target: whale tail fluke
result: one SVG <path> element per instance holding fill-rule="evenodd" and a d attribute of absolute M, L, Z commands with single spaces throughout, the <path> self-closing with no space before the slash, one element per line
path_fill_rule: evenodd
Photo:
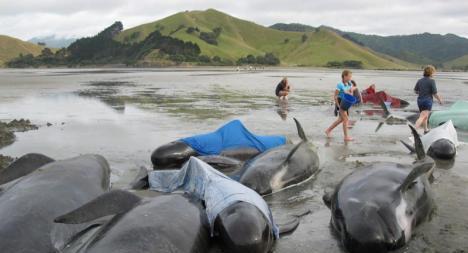
<path fill-rule="evenodd" d="M 297 128 L 298 134 L 301 139 L 301 140 L 305 141 L 309 141 L 308 140 L 302 126 L 299 121 L 295 118 L 293 118 L 295 122 Z"/>
<path fill-rule="evenodd" d="M 113 190 L 104 194 L 76 209 L 68 213 L 58 217 L 54 219 L 54 223 L 75 224 L 79 224 L 89 222 L 108 215 L 120 214 L 125 213 L 132 209 L 135 205 L 141 201 L 141 198 L 129 192 L 122 190 Z"/>
<path fill-rule="evenodd" d="M 412 153 L 416 153 L 416 151 L 413 145 L 410 144 L 402 140 L 399 141 Z"/>

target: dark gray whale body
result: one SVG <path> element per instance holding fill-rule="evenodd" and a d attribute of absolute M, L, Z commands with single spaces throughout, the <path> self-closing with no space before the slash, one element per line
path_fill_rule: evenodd
<path fill-rule="evenodd" d="M 431 158 L 426 158 L 417 132 L 413 128 L 413 133 L 415 133 L 419 160 L 412 166 L 408 166 L 391 163 L 378 163 L 358 170 L 345 177 L 335 189 L 334 194 L 324 195 L 324 201 L 332 211 L 331 224 L 346 250 L 352 253 L 377 253 L 386 252 L 400 248 L 411 238 L 414 228 L 421 223 L 429 219 L 434 209 L 434 203 L 427 175 L 433 168 L 434 162 Z"/>
<path fill-rule="evenodd" d="M 302 140 L 299 144 L 287 144 L 268 150 L 246 163 L 239 176 L 239 182 L 247 186 L 262 195 L 271 193 L 279 190 L 285 187 L 299 183 L 309 178 L 319 171 L 319 158 L 315 148 L 312 143 L 309 143 L 299 122 L 294 118 L 297 126 L 298 133 Z"/>
<path fill-rule="evenodd" d="M 20 252 L 24 253 L 43 252 L 55 252 L 63 248 L 68 241 L 78 232 L 82 230 L 85 225 L 73 226 L 69 227 L 59 224 L 54 224 L 53 219 L 58 215 L 78 207 L 107 191 L 109 186 L 109 166 L 103 157 L 94 155 L 85 155 L 70 159 L 52 162 L 50 158 L 40 155 L 27 155 L 21 158 L 4 172 L 14 169 L 17 175 L 26 174 L 22 177 L 13 180 L 1 186 L 0 197 L 0 248 L 2 252 Z M 30 171 L 28 175 L 20 170 Z M 14 172 L 8 172 L 10 176 Z M 40 166 L 35 168 L 34 164 Z M 48 161 L 50 162 L 44 165 Z"/>
<path fill-rule="evenodd" d="M 69 213 L 56 218 L 55 222 L 70 224 L 77 224 L 91 221 L 109 215 L 114 215 L 110 220 L 101 226 L 88 242 L 77 251 L 83 253 L 126 253 L 147 252 L 170 253 L 174 252 L 187 253 L 204 253 L 209 251 L 209 234 L 207 222 L 201 205 L 198 201 L 192 200 L 180 194 L 171 194 L 148 198 L 141 198 L 132 193 L 120 190 L 113 190 Z"/>

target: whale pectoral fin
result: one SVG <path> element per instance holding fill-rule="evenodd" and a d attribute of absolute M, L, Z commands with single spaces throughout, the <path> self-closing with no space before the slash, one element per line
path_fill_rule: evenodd
<path fill-rule="evenodd" d="M 31 153 L 22 156 L 16 160 L 4 169 L 0 171 L 0 185 L 14 180 L 24 176 L 31 173 L 41 167 L 45 165 L 54 161 L 53 159 L 41 154 Z"/>
<path fill-rule="evenodd" d="M 307 209 L 308 210 L 304 210 L 299 213 L 292 215 L 287 221 L 283 223 L 278 225 L 279 229 L 279 234 L 281 235 L 290 233 L 294 232 L 297 227 L 299 226 L 300 222 L 300 218 L 311 213 L 311 210 Z"/>
<path fill-rule="evenodd" d="M 308 140 L 304 131 L 301 124 L 300 123 L 296 118 L 293 118 L 295 122 L 297 128 L 298 134 L 298 135 L 301 139 L 301 140 L 305 141 L 309 141 Z"/>
<path fill-rule="evenodd" d="M 432 161 L 425 161 L 417 164 L 408 175 L 401 185 L 399 186 L 398 190 L 402 192 L 404 192 L 411 188 L 415 184 L 415 180 L 419 177 L 431 171 L 434 166 L 434 162 Z"/>
<path fill-rule="evenodd" d="M 281 235 L 288 234 L 294 232 L 299 225 L 300 223 L 300 221 L 298 217 L 291 217 L 290 220 L 282 224 L 278 224 L 279 230 L 279 234 Z"/>
<path fill-rule="evenodd" d="M 402 140 L 399 141 L 412 153 L 415 153 L 416 151 L 414 147 L 408 143 Z"/>
<path fill-rule="evenodd" d="M 413 135 L 414 139 L 414 143 L 415 151 L 417 155 L 417 159 L 419 160 L 423 160 L 426 156 L 423 144 L 422 143 L 420 136 L 416 129 L 411 125 L 409 123 L 408 127 L 409 126 Z"/>
<path fill-rule="evenodd" d="M 130 189 L 135 190 L 139 190 L 148 189 L 149 187 L 148 174 L 148 170 L 143 166 L 139 169 L 138 173 L 134 179 L 129 185 Z"/>
<path fill-rule="evenodd" d="M 113 190 L 106 193 L 89 202 L 78 208 L 68 213 L 58 217 L 53 220 L 57 223 L 74 224 L 79 224 L 88 222 L 108 215 L 121 214 L 126 212 L 132 209 L 135 205 L 141 201 L 141 198 L 129 192 L 122 190 Z"/>

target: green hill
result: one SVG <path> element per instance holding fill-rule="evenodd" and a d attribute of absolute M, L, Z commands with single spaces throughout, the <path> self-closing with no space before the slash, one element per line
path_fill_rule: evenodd
<path fill-rule="evenodd" d="M 164 35 L 196 43 L 200 48 L 202 54 L 212 57 L 216 56 L 233 61 L 250 54 L 256 56 L 271 52 L 280 58 L 282 65 L 291 66 L 324 66 L 331 61 L 346 61 L 350 60 L 361 61 L 364 68 L 381 69 L 405 69 L 412 65 L 378 53 L 343 38 L 332 30 L 322 28 L 307 32 L 300 32 L 282 31 L 269 28 L 247 21 L 239 19 L 213 9 L 209 9 L 205 11 L 188 11 L 178 13 L 158 21 L 141 25 L 125 30 L 116 36 L 116 40 L 126 43 L 132 43 L 142 41 L 153 31 L 158 30 Z M 222 28 L 216 40 L 217 45 L 208 43 L 200 38 L 201 33 L 212 33 L 215 28 Z"/>
<path fill-rule="evenodd" d="M 466 55 L 444 63 L 444 67 L 449 68 L 455 69 L 468 71 L 468 54 L 466 54 Z"/>
<path fill-rule="evenodd" d="M 28 54 L 39 55 L 44 47 L 32 43 L 23 41 L 15 38 L 3 35 L 0 35 L 0 67 L 4 66 L 5 62 L 6 62 L 22 54 L 24 55 Z"/>

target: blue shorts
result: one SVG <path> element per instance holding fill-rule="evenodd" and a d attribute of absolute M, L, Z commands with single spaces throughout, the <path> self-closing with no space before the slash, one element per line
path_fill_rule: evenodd
<path fill-rule="evenodd" d="M 418 98 L 417 102 L 418 104 L 419 110 L 420 112 L 425 111 L 430 111 L 432 110 L 433 100 L 430 98 Z"/>

